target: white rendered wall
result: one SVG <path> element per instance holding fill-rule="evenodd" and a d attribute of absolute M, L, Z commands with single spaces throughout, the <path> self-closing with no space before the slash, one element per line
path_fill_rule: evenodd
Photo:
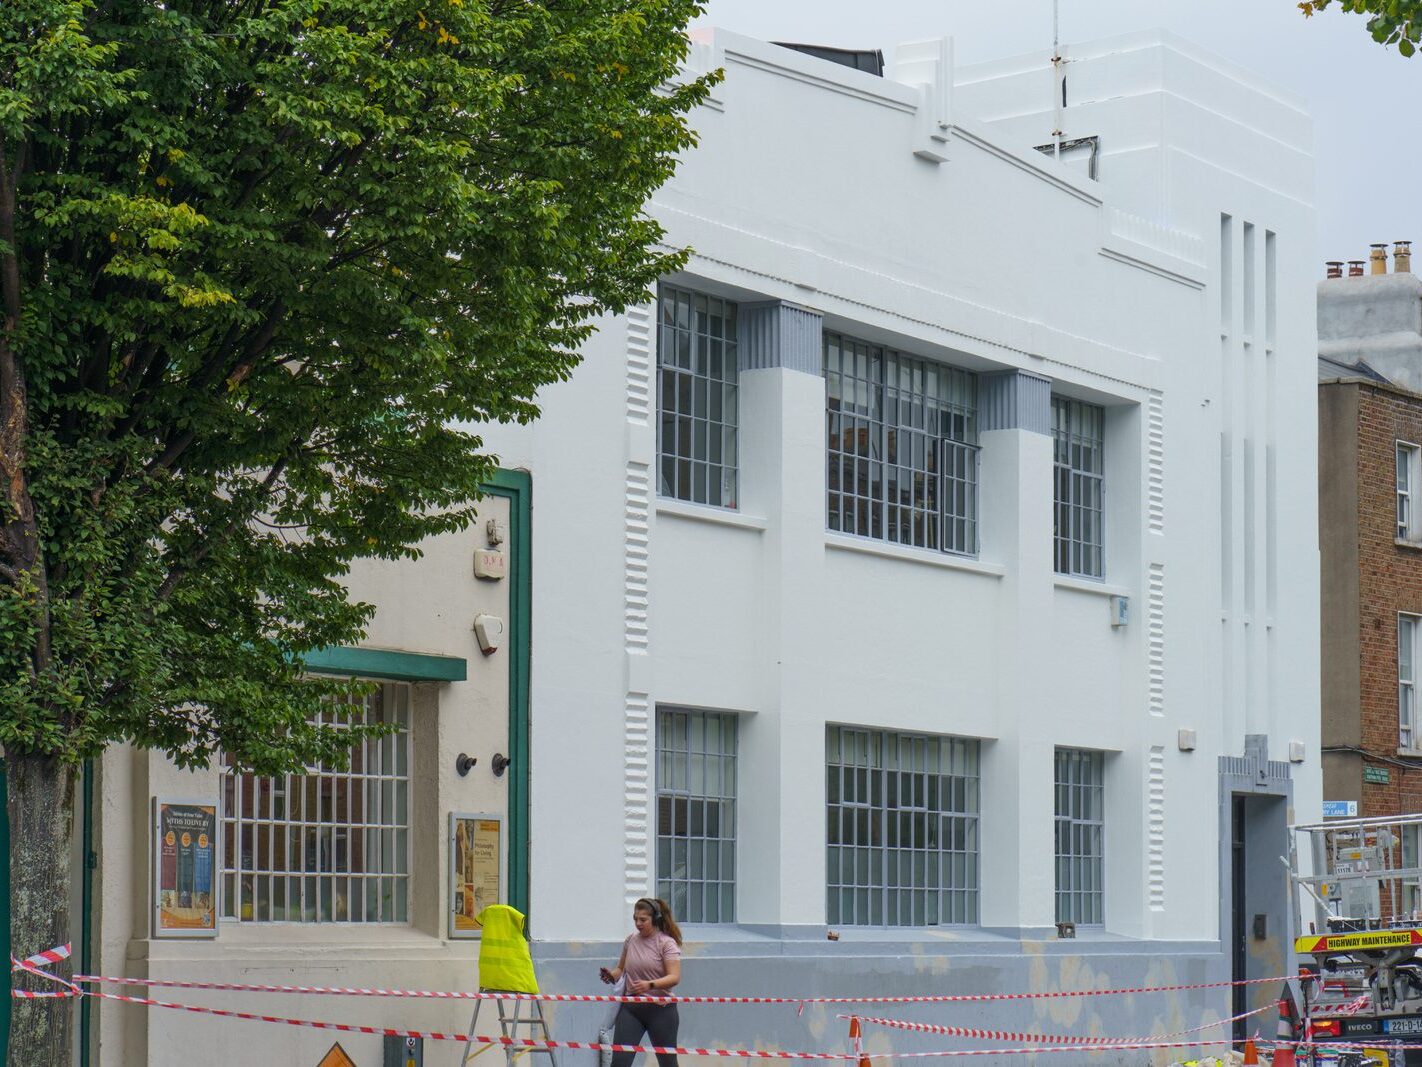
<path fill-rule="evenodd" d="M 1056 579 L 1051 570 L 1050 439 L 1017 431 L 983 434 L 981 560 L 968 562 L 825 533 L 823 382 L 789 369 L 742 373 L 740 507 L 736 514 L 644 499 L 639 479 L 655 461 L 655 401 L 642 382 L 655 360 L 650 307 L 603 327 L 571 382 L 547 391 L 544 418 L 505 448 L 506 465 L 530 464 L 535 482 L 534 904 L 545 939 L 613 939 L 625 928 L 624 901 L 651 888 L 645 769 L 650 739 L 637 716 L 659 703 L 742 712 L 739 921 L 792 927 L 824 923 L 824 723 L 835 722 L 983 738 L 982 925 L 1036 930 L 1052 922 L 1052 749 L 1060 744 L 1107 750 L 1107 931 L 1139 938 L 1218 939 L 1217 877 L 1217 755 L 1239 755 L 1245 733 L 1268 733 L 1276 760 L 1290 738 L 1317 738 L 1317 649 L 1308 121 L 1291 103 L 1178 41 L 1151 35 L 1082 59 L 1070 76 L 1104 102 L 1069 110 L 1073 133 L 1101 132 L 1106 149 L 1100 183 L 1033 152 L 1032 117 L 977 124 L 973 104 L 1020 117 L 1041 86 L 1036 58 L 958 77 L 942 164 L 913 154 L 925 141 L 920 91 L 719 31 L 699 45 L 694 64 L 728 73 L 695 120 L 702 142 L 652 204 L 673 245 L 694 248 L 682 283 L 736 299 L 780 299 L 818 310 L 829 328 L 979 371 L 1019 368 L 1053 379 L 1055 390 L 1108 406 L 1107 571 L 1104 584 Z M 1220 212 L 1257 226 L 1254 362 L 1221 355 Z M 1243 470 L 1233 476 L 1234 583 L 1222 590 L 1220 436 L 1225 416 L 1237 438 L 1255 441 L 1254 613 L 1243 617 Z M 1264 230 L 1275 235 L 1275 335 L 1263 355 Z M 626 625 L 630 586 L 640 591 L 642 523 L 647 527 L 645 634 Z M 1317 752 L 1294 769 L 1296 802 L 1317 808 Z M 1131 596 L 1130 626 L 1108 626 L 1107 593 Z M 1241 295 L 1224 330 L 1242 345 Z M 1264 504 L 1266 453 L 1274 455 L 1273 504 Z M 1198 731 L 1197 752 L 1177 750 L 1178 729 Z M 1225 415 L 1225 371 L 1237 378 Z M 564 789 L 579 782 L 575 817 Z"/>

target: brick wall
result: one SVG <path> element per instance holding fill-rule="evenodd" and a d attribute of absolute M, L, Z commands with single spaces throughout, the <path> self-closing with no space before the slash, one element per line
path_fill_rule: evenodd
<path fill-rule="evenodd" d="M 1359 815 L 1370 817 L 1422 811 L 1422 758 L 1415 769 L 1372 757 L 1382 756 L 1398 760 L 1397 638 L 1397 612 L 1422 613 L 1422 547 L 1399 545 L 1396 540 L 1395 447 L 1398 440 L 1422 444 L 1422 397 L 1380 385 L 1359 385 L 1357 462 L 1360 659 L 1361 676 L 1360 735 L 1364 766 L 1387 770 L 1390 781 L 1386 784 L 1363 782 Z"/>

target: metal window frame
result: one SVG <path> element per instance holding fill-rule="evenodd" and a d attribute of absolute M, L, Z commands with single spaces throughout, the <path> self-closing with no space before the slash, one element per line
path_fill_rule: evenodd
<path fill-rule="evenodd" d="M 1056 922 L 1072 922 L 1079 926 L 1104 926 L 1105 822 L 1104 790 L 1105 762 L 1103 751 L 1058 746 L 1054 752 L 1055 908 Z M 1094 792 L 1098 819 L 1082 814 L 1093 809 L 1087 806 L 1086 798 Z M 1088 882 L 1074 876 L 1081 872 L 1088 872 Z M 1068 874 L 1067 885 L 1063 884 L 1063 873 Z M 1063 798 L 1067 799 L 1067 810 L 1063 810 Z M 1094 851 L 1087 845 L 1095 841 Z M 1064 764 L 1068 776 L 1063 778 Z"/>
<path fill-rule="evenodd" d="M 679 921 L 722 924 L 735 923 L 739 762 L 739 716 L 733 713 L 658 705 L 656 717 L 655 841 L 657 895 L 670 903 Z M 679 801 L 687 806 L 686 832 L 681 835 L 663 821 Z M 720 760 L 720 792 L 713 792 L 708 763 L 712 759 Z M 714 804 L 718 810 L 718 834 L 707 832 L 707 817 Z M 685 844 L 687 865 L 677 874 L 677 844 Z M 701 757 L 701 782 L 689 781 L 695 757 Z M 701 873 L 693 876 L 691 862 L 695 848 L 701 850 Z M 716 721 L 719 749 L 711 751 L 709 724 Z M 685 783 L 674 772 L 676 760 L 685 760 Z M 710 876 L 711 848 L 716 848 L 716 876 Z M 697 810 L 701 813 L 701 833 L 695 833 Z M 715 907 L 711 907 L 711 888 L 715 889 Z M 723 745 L 729 727 L 729 748 Z M 675 743 L 684 735 L 685 745 Z"/>
<path fill-rule="evenodd" d="M 1052 426 L 1054 477 L 1054 569 L 1058 574 L 1101 580 L 1105 575 L 1105 407 L 1066 397 L 1052 396 Z M 1084 455 L 1094 458 L 1095 462 L 1090 468 L 1077 460 Z M 1083 422 L 1089 423 L 1085 432 L 1080 427 Z"/>
<path fill-rule="evenodd" d="M 893 927 L 971 926 L 979 923 L 981 892 L 981 744 L 977 739 L 838 724 L 826 724 L 826 900 L 828 921 L 838 925 Z M 930 765 L 928 745 L 938 745 L 936 770 Z M 913 802 L 903 803 L 904 787 L 910 788 Z M 914 826 L 914 816 L 922 816 L 921 826 Z M 929 803 L 936 792 L 938 805 Z"/>
<path fill-rule="evenodd" d="M 411 737 L 414 692 L 411 683 L 386 680 L 363 701 L 362 719 L 378 714 L 391 716 L 400 728 L 385 737 L 364 742 L 344 772 L 318 764 L 304 773 L 271 777 L 227 771 L 223 778 L 222 922 L 247 925 L 396 926 L 410 925 L 412 856 Z M 354 888 L 360 887 L 361 915 L 354 915 Z M 375 891 L 375 917 L 370 917 L 370 887 Z M 337 899 L 345 899 L 344 917 L 338 917 Z M 329 720 L 321 713 L 324 725 L 340 726 L 334 715 Z M 282 917 L 275 918 L 279 885 Z M 247 902 L 253 907 L 250 919 L 242 916 Z M 314 782 L 314 810 L 308 810 Z M 240 890 L 250 881 L 250 896 Z M 343 844 L 344 866 L 338 869 Z M 363 856 L 357 871 L 356 852 Z M 322 790 L 329 779 L 329 796 Z"/>
<path fill-rule="evenodd" d="M 826 526 L 830 531 L 973 558 L 979 554 L 979 490 L 980 450 L 977 443 L 978 376 L 972 371 L 912 355 L 836 331 L 824 331 L 822 342 L 822 375 L 826 381 Z M 932 492 L 933 502 L 920 506 L 920 495 L 911 488 L 907 502 L 892 487 L 919 481 Z M 842 448 L 845 436 L 854 433 L 854 449 Z M 838 386 L 840 407 L 831 407 Z M 852 391 L 854 402 L 846 406 L 845 397 Z M 938 389 L 928 392 L 930 378 Z"/>
<path fill-rule="evenodd" d="M 733 301 L 697 290 L 660 283 L 656 308 L 657 471 L 658 492 L 662 497 L 735 510 L 739 497 L 739 460 L 738 305 Z M 712 377 L 713 349 L 719 351 L 721 377 Z M 665 426 L 670 419 L 677 431 L 669 441 Z M 686 339 L 686 361 L 681 360 L 681 339 Z M 719 323 L 719 334 L 712 329 L 712 322 Z"/>

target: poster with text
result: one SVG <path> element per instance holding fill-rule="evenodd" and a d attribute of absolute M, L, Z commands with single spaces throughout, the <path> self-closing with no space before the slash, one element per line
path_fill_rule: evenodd
<path fill-rule="evenodd" d="M 153 935 L 164 937 L 214 937 L 217 933 L 216 862 L 219 824 L 217 804 L 200 801 L 179 801 L 154 798 L 154 838 L 155 862 Z"/>
<path fill-rule="evenodd" d="M 476 918 L 485 906 L 503 902 L 501 894 L 501 818 L 493 815 L 450 813 L 450 913 L 449 936 L 453 938 L 479 937 L 480 925 Z"/>

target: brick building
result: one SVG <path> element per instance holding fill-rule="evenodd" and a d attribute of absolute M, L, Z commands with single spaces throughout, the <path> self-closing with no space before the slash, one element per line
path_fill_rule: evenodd
<path fill-rule="evenodd" d="M 1358 816 L 1373 817 L 1422 811 L 1422 730 L 1417 703 L 1418 674 L 1422 669 L 1422 281 L 1411 273 L 1407 242 L 1398 242 L 1389 274 L 1385 246 L 1374 245 L 1369 274 L 1361 261 L 1353 261 L 1345 277 L 1341 263 L 1330 263 L 1329 277 L 1318 285 L 1319 370 L 1320 528 L 1322 616 L 1322 744 L 1325 800 L 1356 802 Z M 1404 842 L 1404 849 L 1415 858 L 1418 841 Z M 1419 907 L 1415 889 L 1410 909 Z"/>

